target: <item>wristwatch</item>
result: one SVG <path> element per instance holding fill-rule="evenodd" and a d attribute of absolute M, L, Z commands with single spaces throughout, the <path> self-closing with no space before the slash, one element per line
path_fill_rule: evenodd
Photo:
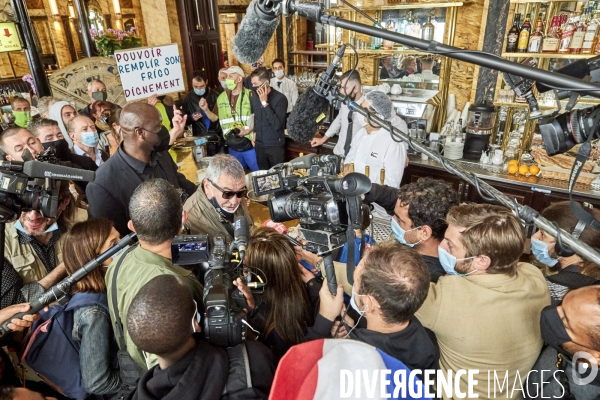
<path fill-rule="evenodd" d="M 269 104 L 265 101 L 262 101 L 261 103 L 263 107 L 265 107 Z"/>

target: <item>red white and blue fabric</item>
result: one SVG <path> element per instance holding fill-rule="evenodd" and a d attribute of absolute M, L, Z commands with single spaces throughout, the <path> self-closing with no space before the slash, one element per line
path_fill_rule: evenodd
<path fill-rule="evenodd" d="M 376 380 L 375 387 L 367 391 L 363 384 L 361 396 L 356 397 L 354 392 L 351 397 L 343 396 L 341 385 L 343 383 L 341 370 L 352 371 L 360 370 L 371 378 L 376 371 L 390 370 L 391 374 L 387 376 L 388 384 L 383 393 L 393 394 L 395 389 L 393 376 L 396 371 L 403 370 L 407 380 L 411 372 L 403 363 L 380 350 L 372 346 L 355 340 L 327 339 L 322 339 L 305 343 L 292 347 L 281 360 L 278 366 L 269 398 L 269 400 L 333 400 L 345 398 L 357 399 L 377 399 L 381 398 L 382 389 L 380 379 Z M 425 393 L 422 383 L 419 379 L 415 377 L 413 393 Z M 394 397 L 409 399 L 426 399 L 429 397 L 411 397 L 406 389 L 406 397 Z"/>

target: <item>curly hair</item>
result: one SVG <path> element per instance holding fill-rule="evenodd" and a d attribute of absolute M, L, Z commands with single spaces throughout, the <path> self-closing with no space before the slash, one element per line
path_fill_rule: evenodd
<path fill-rule="evenodd" d="M 458 204 L 458 197 L 455 191 L 446 183 L 442 180 L 433 179 L 429 177 L 419 178 L 416 182 L 401 186 L 398 196 L 402 206 L 408 205 L 408 214 L 413 224 L 413 227 L 427 225 L 432 229 L 432 236 L 436 239 L 442 241 L 447 225 L 445 218 L 450 208 Z"/>

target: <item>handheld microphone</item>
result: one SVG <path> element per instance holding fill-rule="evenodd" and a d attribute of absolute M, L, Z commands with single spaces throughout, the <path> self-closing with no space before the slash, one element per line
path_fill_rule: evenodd
<path fill-rule="evenodd" d="M 239 252 L 240 260 L 244 258 L 247 248 L 249 239 L 249 228 L 247 220 L 245 216 L 239 216 L 234 223 L 234 241 Z"/>
<path fill-rule="evenodd" d="M 326 71 L 322 73 L 314 87 L 305 91 L 298 99 L 288 118 L 287 125 L 288 135 L 295 141 L 304 143 L 309 142 L 313 139 L 314 135 L 319 129 L 320 121 L 324 119 L 329 109 L 329 105 L 336 97 L 336 89 L 338 82 L 335 76 L 335 72 L 341 63 L 345 51 L 346 45 L 342 45 Z"/>

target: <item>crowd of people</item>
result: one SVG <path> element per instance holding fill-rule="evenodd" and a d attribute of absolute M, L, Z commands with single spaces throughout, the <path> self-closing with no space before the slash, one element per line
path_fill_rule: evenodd
<path fill-rule="evenodd" d="M 247 340 L 228 347 L 215 345 L 214 337 L 207 338 L 207 326 L 217 324 L 216 333 L 231 335 L 221 316 L 206 315 L 204 268 L 177 264 L 171 241 L 179 234 L 218 236 L 230 244 L 235 238 L 235 221 L 242 217 L 253 227 L 245 176 L 246 170 L 265 169 L 284 161 L 284 123 L 296 97 L 285 75 L 282 59 L 271 63 L 275 76 L 258 63 L 248 78 L 237 65 L 219 72 L 220 90 L 209 89 L 209 79 L 202 73 L 193 74 L 192 89 L 183 100 L 183 113 L 166 99 L 154 98 L 120 107 L 107 102 L 106 87 L 101 81 L 89 82 L 90 104 L 79 112 L 67 103 L 44 97 L 38 105 L 41 118 L 0 131 L 0 149 L 7 160 L 35 160 L 45 149 L 54 148 L 56 157 L 72 167 L 96 171 L 93 183 L 60 181 L 56 217 L 50 218 L 36 210 L 23 211 L 5 228 L 5 253 L 0 292 L 0 323 L 7 322 L 12 334 L 2 339 L 0 399 L 47 398 L 209 399 L 342 398 L 339 367 L 354 371 L 394 359 L 395 369 L 417 375 L 420 386 L 427 387 L 431 371 L 454 376 L 454 390 L 437 385 L 435 396 L 422 393 L 411 398 L 455 398 L 466 391 L 481 398 L 504 398 L 561 398 L 593 399 L 600 395 L 600 377 L 581 385 L 586 373 L 576 354 L 588 353 L 588 367 L 600 359 L 598 266 L 576 254 L 542 230 L 531 236 L 532 262 L 522 262 L 528 240 L 521 222 L 507 208 L 486 204 L 459 204 L 457 194 L 447 183 L 427 177 L 399 186 L 407 160 L 405 144 L 393 141 L 380 126 L 343 106 L 325 136 L 316 135 L 311 144 L 317 147 L 336 134 L 340 136 L 334 153 L 345 157 L 345 171 L 386 168 L 385 185 L 378 185 L 379 174 L 370 176 L 373 183 L 363 202 L 373 206 L 373 214 L 389 218 L 391 238 L 368 247 L 352 271 L 344 262 L 334 262 L 338 290 L 333 294 L 327 284 L 323 257 L 310 252 L 272 227 L 253 228 L 238 273 L 227 283 L 240 300 Z M 215 154 L 203 180 L 198 186 L 181 175 L 168 150 L 189 124 L 196 135 L 223 137 L 230 154 Z M 51 287 L 109 249 L 133 231 L 138 243 L 123 249 L 73 286 L 67 304 L 54 304 L 39 314 L 12 318 Z M 358 72 L 343 74 L 340 90 L 400 130 L 407 130 L 386 95 L 377 91 L 363 94 Z M 574 216 L 569 201 L 551 204 L 541 215 L 593 247 L 600 248 L 600 234 Z M 26 107 L 20 99 L 14 109 Z M 343 342 L 362 346 L 339 346 Z"/>

